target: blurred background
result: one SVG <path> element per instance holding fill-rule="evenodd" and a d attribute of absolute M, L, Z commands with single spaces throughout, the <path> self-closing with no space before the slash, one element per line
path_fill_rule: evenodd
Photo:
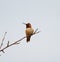
<path fill-rule="evenodd" d="M 29 43 L 26 42 L 26 39 L 22 40 L 20 44 L 18 45 L 12 46 L 8 48 L 5 50 L 5 54 L 4 55 L 1 51 L 0 54 L 1 54 L 0 59 L 1 62 L 60 62 L 60 0 L 0 0 L 0 44 L 3 37 L 5 31 L 6 33 L 7 31 L 6 39 L 5 37 L 4 46 L 2 47 L 6 46 L 7 41 L 9 40 L 10 42 L 11 43 L 25 36 L 25 29 L 26 29 L 25 25 L 21 24 L 24 22 L 25 23 L 29 23 L 27 22 L 31 23 L 34 29 L 38 28 L 41 32 L 40 33 L 33 36 L 32 37 Z"/>

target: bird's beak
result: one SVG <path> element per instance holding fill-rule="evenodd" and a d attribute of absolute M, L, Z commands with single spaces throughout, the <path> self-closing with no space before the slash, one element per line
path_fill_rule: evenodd
<path fill-rule="evenodd" d="M 25 25 L 26 25 L 26 23 L 22 23 Z"/>

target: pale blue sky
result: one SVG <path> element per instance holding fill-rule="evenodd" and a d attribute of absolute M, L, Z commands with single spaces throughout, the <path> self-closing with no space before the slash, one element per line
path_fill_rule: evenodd
<path fill-rule="evenodd" d="M 5 31 L 7 31 L 8 32 L 6 36 L 6 38 L 4 42 L 5 46 L 7 42 L 9 39 L 10 43 L 14 42 L 14 41 L 19 39 L 23 37 L 24 35 L 25 37 L 25 25 L 22 24 L 23 22 L 27 22 L 25 23 L 29 22 L 31 23 L 34 29 L 36 29 L 38 27 L 40 31 L 41 29 L 41 33 L 37 34 L 30 39 L 32 40 L 28 43 L 26 43 L 26 39 L 22 40 L 21 43 L 21 44 L 14 46 L 11 47 L 5 50 L 6 53 L 5 54 L 1 53 L 0 54 L 2 54 L 2 56 L 0 56 L 0 62 L 60 62 L 60 0 L 0 0 L 0 42 L 2 38 Z"/>

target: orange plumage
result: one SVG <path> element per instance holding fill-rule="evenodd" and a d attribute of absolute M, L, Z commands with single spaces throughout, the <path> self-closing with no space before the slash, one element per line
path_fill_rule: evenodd
<path fill-rule="evenodd" d="M 25 29 L 26 37 L 27 37 L 26 41 L 29 42 L 32 34 L 33 34 L 34 31 L 30 23 L 27 23 L 26 26 L 26 31 Z"/>

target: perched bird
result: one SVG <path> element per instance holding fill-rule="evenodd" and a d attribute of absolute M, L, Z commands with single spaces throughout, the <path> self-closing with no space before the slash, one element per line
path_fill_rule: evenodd
<path fill-rule="evenodd" d="M 32 34 L 34 33 L 34 29 L 33 29 L 31 24 L 29 23 L 25 23 L 27 24 L 23 23 L 26 25 L 26 31 L 25 29 L 26 37 L 26 41 L 29 42 Z"/>

